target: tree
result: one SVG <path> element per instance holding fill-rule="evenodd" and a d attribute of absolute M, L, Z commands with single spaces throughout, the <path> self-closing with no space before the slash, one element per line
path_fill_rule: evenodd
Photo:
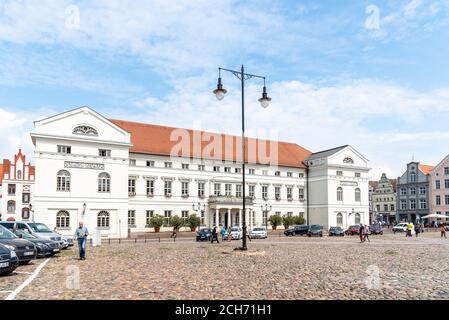
<path fill-rule="evenodd" d="M 283 221 L 281 216 L 277 215 L 271 215 L 268 220 L 272 226 L 272 229 L 275 230 L 276 230 L 277 226 L 281 225 Z"/>
<path fill-rule="evenodd" d="M 304 217 L 300 216 L 294 216 L 293 218 L 295 226 L 296 225 L 304 225 L 305 223 L 305 221 Z"/>
<path fill-rule="evenodd" d="M 285 229 L 286 229 L 290 228 L 288 227 L 295 224 L 295 218 L 292 216 L 284 215 L 282 218 L 282 224 L 283 224 Z"/>
<path fill-rule="evenodd" d="M 154 228 L 155 230 L 155 232 L 159 232 L 161 227 L 164 225 L 164 217 L 160 215 L 155 215 L 151 217 L 149 222 L 149 226 Z"/>
<path fill-rule="evenodd" d="M 191 214 L 186 220 L 186 224 L 190 229 L 192 232 L 195 231 L 198 226 L 200 226 L 201 222 L 201 219 L 195 214 Z"/>
<path fill-rule="evenodd" d="M 181 228 L 181 227 L 185 225 L 185 220 L 180 217 L 175 215 L 175 216 L 170 217 L 169 221 L 170 225 L 174 227 L 177 230 Z"/>

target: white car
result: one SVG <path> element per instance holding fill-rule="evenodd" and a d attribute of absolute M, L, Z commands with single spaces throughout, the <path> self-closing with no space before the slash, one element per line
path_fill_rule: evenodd
<path fill-rule="evenodd" d="M 394 233 L 397 232 L 407 232 L 408 224 L 409 223 L 400 223 L 396 225 L 392 229 Z M 412 236 L 415 232 L 414 229 L 414 225 L 412 223 Z"/>
<path fill-rule="evenodd" d="M 242 239 L 242 229 L 238 227 L 232 227 L 231 230 L 230 234 L 231 238 L 231 239 L 236 240 Z"/>
<path fill-rule="evenodd" d="M 266 239 L 267 237 L 267 231 L 265 228 L 261 227 L 256 227 L 252 229 L 250 233 L 251 238 L 256 239 Z"/>

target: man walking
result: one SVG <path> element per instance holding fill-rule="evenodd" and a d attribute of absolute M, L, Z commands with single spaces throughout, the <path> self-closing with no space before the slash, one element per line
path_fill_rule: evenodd
<path fill-rule="evenodd" d="M 84 226 L 83 222 L 79 222 L 79 228 L 76 229 L 74 236 L 74 240 L 78 240 L 79 254 L 79 260 L 85 260 L 86 250 L 86 245 L 88 233 L 88 229 Z"/>
<path fill-rule="evenodd" d="M 211 243 L 214 243 L 215 240 L 218 244 L 219 243 L 217 231 L 217 227 L 214 227 L 212 231 L 211 239 Z"/>

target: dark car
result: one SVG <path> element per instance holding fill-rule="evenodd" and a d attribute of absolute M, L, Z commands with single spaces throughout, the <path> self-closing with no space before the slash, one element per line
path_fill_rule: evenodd
<path fill-rule="evenodd" d="M 197 232 L 196 239 L 197 243 L 199 241 L 205 241 L 205 240 L 209 241 L 211 240 L 211 236 L 212 230 L 209 228 L 205 228 L 203 229 L 202 229 Z"/>
<path fill-rule="evenodd" d="M 322 237 L 323 235 L 322 231 L 322 227 L 319 225 L 311 225 L 309 228 L 307 233 L 308 237 L 314 236 L 318 236 Z"/>
<path fill-rule="evenodd" d="M 284 233 L 286 236 L 290 236 L 301 235 L 301 236 L 306 235 L 308 234 L 309 226 L 305 225 L 297 225 L 284 231 Z"/>
<path fill-rule="evenodd" d="M 0 276 L 4 276 L 9 274 L 13 272 L 18 266 L 19 265 L 19 261 L 17 256 L 14 250 L 10 250 L 5 246 L 0 244 Z"/>
<path fill-rule="evenodd" d="M 383 235 L 383 230 L 381 226 L 382 225 L 376 224 L 369 226 L 370 232 L 371 234 L 376 235 Z"/>
<path fill-rule="evenodd" d="M 360 225 L 351 225 L 345 232 L 346 235 L 359 235 L 360 229 Z"/>
<path fill-rule="evenodd" d="M 345 232 L 344 231 L 341 227 L 337 226 L 338 227 L 331 227 L 329 230 L 329 236 L 344 236 Z"/>
<path fill-rule="evenodd" d="M 0 244 L 5 245 L 9 250 L 14 250 L 19 260 L 19 264 L 26 264 L 37 257 L 37 250 L 34 244 L 27 240 L 18 238 L 16 235 L 4 227 L 0 225 Z"/>
<path fill-rule="evenodd" d="M 15 230 L 14 233 L 17 237 L 27 240 L 31 242 L 36 246 L 37 252 L 37 256 L 40 257 L 45 257 L 49 256 L 51 257 L 60 252 L 60 247 L 59 243 L 51 240 L 42 239 L 35 236 L 25 231 L 21 230 Z"/>

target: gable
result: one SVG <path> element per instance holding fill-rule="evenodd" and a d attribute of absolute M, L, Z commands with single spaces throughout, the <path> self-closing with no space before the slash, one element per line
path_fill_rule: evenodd
<path fill-rule="evenodd" d="M 348 146 L 329 156 L 328 160 L 328 164 L 339 165 L 344 165 L 358 167 L 363 167 L 368 168 L 368 160 L 351 146 Z"/>

